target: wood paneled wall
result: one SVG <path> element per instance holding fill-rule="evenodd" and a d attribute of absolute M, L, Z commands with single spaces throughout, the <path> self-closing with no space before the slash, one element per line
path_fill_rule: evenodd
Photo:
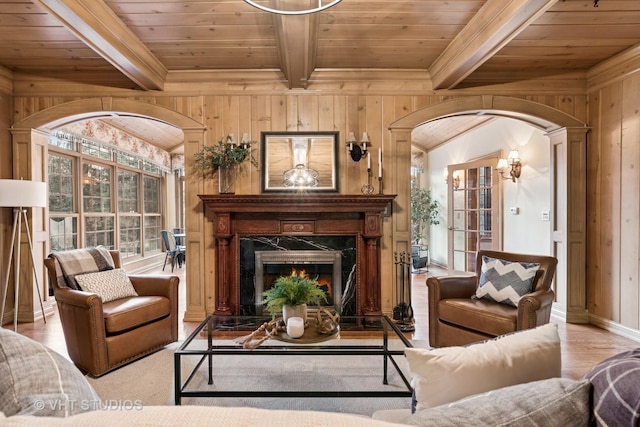
<path fill-rule="evenodd" d="M 587 268 L 587 289 L 588 307 L 592 322 L 605 326 L 612 321 L 624 333 L 628 329 L 637 331 L 640 327 L 640 103 L 640 74 L 611 72 L 606 82 L 601 81 L 589 92 L 589 122 L 592 127 L 588 148 L 588 189 L 587 212 L 588 225 Z"/>
<path fill-rule="evenodd" d="M 392 252 L 410 249 L 409 205 L 408 201 L 410 156 L 410 136 L 408 132 L 394 135 L 388 130 L 389 124 L 424 107 L 437 104 L 456 96 L 491 94 L 492 88 L 457 93 L 408 95 L 407 88 L 400 83 L 396 85 L 398 95 L 390 95 L 395 90 L 392 82 L 376 93 L 374 89 L 359 89 L 362 93 L 344 92 L 339 85 L 330 86 L 325 92 L 277 91 L 273 94 L 266 94 L 262 86 L 253 93 L 250 85 L 216 94 L 215 86 L 193 85 L 185 92 L 196 95 L 185 96 L 169 91 L 165 93 L 149 93 L 113 91 L 103 87 L 97 94 L 94 87 L 83 93 L 75 87 L 73 96 L 39 96 L 35 93 L 27 94 L 23 92 L 13 98 L 13 124 L 45 109 L 79 99 L 102 97 L 101 101 L 108 107 L 110 98 L 115 95 L 144 103 L 159 105 L 192 118 L 206 127 L 204 143 L 211 144 L 227 133 L 250 133 L 252 139 L 258 141 L 261 131 L 297 131 L 336 130 L 340 132 L 342 143 L 348 131 L 358 134 L 367 131 L 375 149 L 384 147 L 384 193 L 398 194 L 391 217 L 385 219 L 383 226 L 384 236 L 382 243 L 382 309 L 389 312 L 395 303 L 393 299 L 395 283 Z M 198 194 L 215 192 L 215 181 L 203 179 L 192 172 L 190 160 L 200 147 L 200 139 L 185 131 L 185 155 L 187 170 L 187 232 L 189 236 L 187 266 L 188 298 L 185 320 L 200 320 L 205 313 L 212 313 L 214 276 L 213 263 L 209 262 L 215 255 L 210 218 L 206 218 Z M 586 97 L 582 94 L 551 94 L 537 95 L 534 84 L 530 92 L 512 93 L 513 89 L 508 90 L 509 95 L 548 105 L 586 122 Z M 357 195 L 366 179 L 366 164 L 353 162 L 346 154 L 346 146 L 341 144 L 340 165 L 341 193 Z M 260 190 L 259 170 L 247 163 L 238 193 L 257 194 Z M 2 143 L 2 152 L 6 153 L 6 144 Z M 505 89 L 494 89 L 496 95 Z M 363 82 L 357 88 L 367 88 Z"/>

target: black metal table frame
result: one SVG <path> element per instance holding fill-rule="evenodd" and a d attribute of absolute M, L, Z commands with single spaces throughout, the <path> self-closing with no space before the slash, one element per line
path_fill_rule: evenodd
<path fill-rule="evenodd" d="M 264 345 L 252 350 L 247 350 L 238 345 L 213 345 L 213 335 L 215 331 L 213 328 L 214 320 L 230 317 L 210 315 L 202 322 L 175 352 L 174 357 L 175 404 L 180 406 L 182 397 L 286 397 L 292 398 L 315 397 L 366 397 L 373 398 L 396 397 L 412 397 L 412 389 L 409 381 L 395 360 L 393 356 L 404 356 L 404 350 L 389 350 L 388 345 L 388 334 L 390 327 L 406 347 L 414 347 L 397 326 L 386 316 L 374 316 L 375 321 L 379 319 L 387 325 L 382 328 L 383 334 L 382 345 L 348 345 L 340 346 L 319 344 L 315 345 L 297 345 L 283 346 Z M 390 361 L 404 383 L 406 390 L 397 391 L 387 390 L 373 391 L 369 390 L 343 391 L 256 391 L 242 390 L 238 391 L 224 390 L 185 390 L 204 362 L 208 360 L 208 384 L 213 384 L 213 355 L 258 355 L 282 355 L 293 356 L 316 355 L 328 356 L 335 355 L 346 355 L 367 356 L 378 355 L 383 357 L 383 384 L 388 385 L 388 361 Z M 182 384 L 181 357 L 199 355 L 200 359 Z M 203 331 L 207 333 L 207 349 L 189 350 L 184 349 Z M 344 319 L 360 319 L 367 320 L 367 316 L 352 316 Z"/>

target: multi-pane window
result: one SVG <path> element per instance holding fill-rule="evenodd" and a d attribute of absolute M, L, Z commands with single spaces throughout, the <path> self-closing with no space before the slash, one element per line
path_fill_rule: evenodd
<path fill-rule="evenodd" d="M 104 166 L 88 163 L 83 163 L 83 182 L 82 186 L 83 200 L 83 207 L 85 212 L 111 212 L 111 167 Z"/>
<path fill-rule="evenodd" d="M 85 247 L 90 247 L 102 245 L 110 249 L 115 249 L 115 240 L 114 217 L 111 206 L 112 206 L 112 167 L 108 166 L 85 162 L 82 168 L 83 173 L 82 182 L 83 205 L 84 217 L 84 227 Z"/>
<path fill-rule="evenodd" d="M 64 144 L 65 135 L 57 134 L 50 137 L 50 148 L 48 161 L 50 245 L 51 252 L 82 247 L 104 246 L 110 249 L 118 249 L 123 257 L 144 256 L 161 251 L 160 231 L 163 223 L 161 211 L 162 180 L 160 176 L 160 168 L 147 161 L 132 155 L 120 153 L 103 145 L 80 138 L 79 142 Z"/>
<path fill-rule="evenodd" d="M 123 171 L 118 171 L 118 212 L 123 213 L 132 213 L 139 212 L 138 181 L 138 174 L 133 172 Z"/>
<path fill-rule="evenodd" d="M 141 248 L 140 244 L 141 240 L 141 235 L 140 224 L 141 220 L 140 216 L 124 216 L 120 215 L 119 238 L 120 242 L 119 249 L 122 257 L 125 258 L 141 254 Z"/>
<path fill-rule="evenodd" d="M 49 208 L 50 212 L 73 212 L 74 208 L 73 204 L 74 172 L 73 165 L 74 163 L 72 158 L 53 155 L 50 155 L 48 161 L 49 200 Z"/>
<path fill-rule="evenodd" d="M 99 158 L 105 160 L 112 160 L 112 152 L 109 148 L 87 140 L 83 139 L 81 144 L 82 148 L 82 153 L 90 156 Z"/>
<path fill-rule="evenodd" d="M 144 219 L 145 226 L 144 231 L 144 247 L 145 251 L 157 251 L 161 250 L 160 232 L 161 228 L 160 203 L 160 180 L 156 178 L 144 176 L 143 181 Z"/>
<path fill-rule="evenodd" d="M 50 215 L 49 219 L 50 241 L 51 251 L 57 251 L 78 248 L 78 237 L 77 216 L 74 209 L 74 159 L 70 157 L 55 155 L 49 155 L 48 160 L 49 204 Z"/>
<path fill-rule="evenodd" d="M 141 218 L 139 206 L 138 173 L 121 170 L 118 173 L 118 209 L 120 221 L 119 230 L 119 236 L 120 250 L 124 257 L 141 254 Z"/>
<path fill-rule="evenodd" d="M 104 216 L 85 216 L 85 247 L 105 246 L 109 249 L 115 249 L 115 232 L 114 217 Z"/>

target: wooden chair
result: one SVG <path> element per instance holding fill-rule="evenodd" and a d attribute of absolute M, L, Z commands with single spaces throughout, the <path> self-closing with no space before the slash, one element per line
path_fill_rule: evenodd
<path fill-rule="evenodd" d="M 533 255 L 481 250 L 477 252 L 476 274 L 472 276 L 454 276 L 432 277 L 427 279 L 428 294 L 429 342 L 432 347 L 458 346 L 493 338 L 497 336 L 520 330 L 529 329 L 549 322 L 554 295 L 551 287 L 558 259 L 549 256 Z M 512 262 L 531 262 L 540 264 L 533 283 L 533 291 L 520 299 L 517 308 L 508 305 L 483 299 L 473 299 L 480 282 L 483 255 Z"/>

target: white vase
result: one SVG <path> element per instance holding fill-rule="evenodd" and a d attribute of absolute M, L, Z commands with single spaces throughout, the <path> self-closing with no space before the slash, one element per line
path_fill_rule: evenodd
<path fill-rule="evenodd" d="M 296 305 L 298 306 L 283 305 L 283 320 L 286 325 L 288 319 L 292 317 L 301 317 L 305 323 L 307 320 L 307 304 Z"/>

